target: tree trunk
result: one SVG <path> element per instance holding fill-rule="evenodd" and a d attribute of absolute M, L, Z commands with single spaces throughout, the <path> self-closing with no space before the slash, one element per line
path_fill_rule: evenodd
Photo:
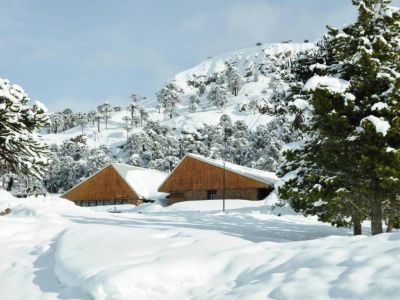
<path fill-rule="evenodd" d="M 358 235 L 362 235 L 362 227 L 360 219 L 356 216 L 354 216 L 352 217 L 353 229 L 353 233 L 355 236 Z"/>
<path fill-rule="evenodd" d="M 10 179 L 8 183 L 7 188 L 6 190 L 9 191 L 11 191 L 14 183 L 14 181 L 13 177 L 10 177 Z"/>
<path fill-rule="evenodd" d="M 388 224 L 386 232 L 389 233 L 393 231 L 393 221 L 395 220 L 393 220 L 395 216 L 394 209 L 393 207 L 390 207 L 389 217 L 388 220 Z"/>
<path fill-rule="evenodd" d="M 380 202 L 376 199 L 374 199 L 374 200 L 371 204 L 371 229 L 372 235 L 375 235 L 383 233 L 382 220 L 382 206 Z"/>
<path fill-rule="evenodd" d="M 99 118 L 97 122 L 98 124 L 98 132 L 100 132 L 100 120 Z"/>

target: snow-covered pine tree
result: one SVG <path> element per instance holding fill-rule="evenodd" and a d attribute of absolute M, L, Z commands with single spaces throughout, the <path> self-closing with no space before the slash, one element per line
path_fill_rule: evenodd
<path fill-rule="evenodd" d="M 265 104 L 266 101 L 261 97 L 263 96 L 257 95 L 253 95 L 255 96 L 251 96 L 250 98 L 247 106 L 249 110 L 253 112 L 253 114 L 257 114 L 255 113 L 258 112 L 261 105 Z"/>
<path fill-rule="evenodd" d="M 214 84 L 210 89 L 209 94 L 208 92 L 207 98 L 210 104 L 211 104 L 222 110 L 227 103 L 228 101 L 228 90 L 225 84 Z"/>
<path fill-rule="evenodd" d="M 351 137 L 353 143 L 353 147 L 358 149 L 359 160 L 358 169 L 363 176 L 363 181 L 358 182 L 357 191 L 368 197 L 366 208 L 370 208 L 371 230 L 374 235 L 383 232 L 382 223 L 384 208 L 398 216 L 400 179 L 398 170 L 399 158 L 396 152 L 400 150 L 400 113 L 400 9 L 389 6 L 392 1 L 386 0 L 353 0 L 359 9 L 359 18 L 355 24 L 346 28 L 341 32 L 331 28 L 331 35 L 335 34 L 341 46 L 337 54 L 338 58 L 346 63 L 345 76 L 351 77 L 349 91 L 352 96 L 350 100 L 355 99 L 355 111 L 351 116 L 353 120 L 354 133 Z M 389 223 L 393 223 L 389 215 Z"/>
<path fill-rule="evenodd" d="M 102 117 L 105 121 L 105 127 L 107 130 L 108 126 L 108 121 L 111 117 L 112 107 L 112 105 L 107 101 L 97 107 L 99 113 L 100 112 L 102 115 Z"/>
<path fill-rule="evenodd" d="M 49 166 L 44 182 L 47 191 L 55 193 L 61 193 L 71 188 L 84 178 L 92 175 L 106 165 L 111 162 L 109 149 L 104 146 L 89 150 L 86 144 L 71 140 L 65 140 L 60 146 L 52 145 L 50 147 L 50 158 L 52 163 Z"/>
<path fill-rule="evenodd" d="M 94 117 L 94 119 L 97 123 L 97 129 L 99 133 L 100 131 L 100 124 L 102 117 L 103 119 L 103 114 L 101 112 L 97 111 L 96 110 Z"/>
<path fill-rule="evenodd" d="M 351 218 L 356 234 L 361 234 L 361 221 L 367 218 L 371 219 L 372 234 L 382 233 L 383 207 L 387 206 L 392 216 L 396 214 L 400 179 L 398 170 L 399 160 L 398 154 L 400 137 L 399 107 L 400 83 L 400 26 L 400 11 L 389 6 L 390 0 L 354 0 L 353 3 L 358 6 L 359 14 L 357 21 L 341 30 L 330 28 L 326 43 L 328 52 L 324 70 L 326 76 L 314 76 L 308 80 L 304 90 L 309 90 L 310 115 L 305 126 L 307 133 L 302 142 L 285 153 L 286 161 L 282 168 L 281 175 L 287 175 L 288 180 L 280 190 L 281 198 L 290 199 L 293 207 L 307 214 L 317 214 L 321 220 L 340 226 L 349 225 L 348 219 Z"/>
<path fill-rule="evenodd" d="M 130 114 L 131 126 L 135 125 L 134 124 L 134 117 L 135 113 L 137 110 L 139 105 L 134 101 L 130 103 L 129 103 L 127 107 L 127 109 Z"/>
<path fill-rule="evenodd" d="M 37 131 L 47 125 L 48 119 L 45 106 L 38 102 L 29 107 L 29 98 L 22 88 L 15 84 L 11 85 L 8 80 L 0 79 L 0 167 L 8 172 L 41 178 L 44 174 L 47 162 L 47 146 L 38 138 Z"/>
<path fill-rule="evenodd" d="M 199 107 L 200 103 L 200 99 L 198 95 L 196 94 L 194 94 L 189 97 L 189 106 L 188 108 L 191 113 L 192 111 L 192 113 L 197 111 Z"/>
<path fill-rule="evenodd" d="M 198 94 L 200 97 L 204 95 L 206 91 L 206 85 L 204 81 L 203 80 L 199 82 L 198 89 Z"/>
<path fill-rule="evenodd" d="M 138 114 L 140 118 L 140 125 L 143 126 L 143 123 L 147 121 L 149 119 L 149 115 L 147 111 L 143 106 L 139 106 L 138 113 Z"/>
<path fill-rule="evenodd" d="M 146 98 L 147 97 L 136 94 L 131 94 L 130 98 L 132 99 L 133 103 L 137 103 L 142 100 L 145 100 Z"/>
<path fill-rule="evenodd" d="M 132 129 L 131 121 L 131 117 L 127 116 L 123 116 L 122 121 L 123 119 L 124 124 L 123 126 L 127 133 L 127 140 L 129 136 L 129 133 Z"/>
<path fill-rule="evenodd" d="M 156 94 L 157 100 L 160 104 L 164 111 L 164 114 L 168 115 L 171 118 L 176 115 L 176 110 L 177 104 L 181 102 L 181 97 L 183 93 L 182 89 L 181 89 L 177 86 L 175 81 L 170 81 L 172 82 L 169 82 Z"/>
<path fill-rule="evenodd" d="M 78 124 L 81 128 L 81 132 L 83 136 L 84 133 L 84 129 L 85 127 L 88 123 L 88 117 L 86 113 L 80 113 L 80 112 L 76 114 L 77 125 Z"/>
<path fill-rule="evenodd" d="M 92 126 L 94 126 L 96 119 L 95 120 L 96 111 L 94 110 L 90 110 L 92 111 L 89 111 L 87 115 L 88 117 L 88 122 L 91 123 Z"/>
<path fill-rule="evenodd" d="M 225 73 L 227 80 L 228 88 L 230 91 L 232 95 L 237 96 L 241 87 L 242 79 L 236 68 L 234 63 L 228 61 L 224 63 L 226 66 Z"/>
<path fill-rule="evenodd" d="M 64 118 L 62 114 L 60 113 L 54 113 L 50 115 L 50 123 L 52 130 L 53 133 L 57 133 L 63 129 L 64 125 Z"/>

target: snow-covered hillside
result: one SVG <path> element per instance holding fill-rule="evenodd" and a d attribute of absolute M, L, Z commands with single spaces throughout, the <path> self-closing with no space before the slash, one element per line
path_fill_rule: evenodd
<path fill-rule="evenodd" d="M 363 236 L 353 237 L 350 230 L 336 229 L 313 218 L 307 218 L 296 214 L 287 208 L 272 210 L 271 203 L 234 200 L 227 200 L 227 213 L 220 212 L 222 204 L 219 200 L 187 202 L 164 208 L 156 204 L 121 207 L 122 213 L 108 213 L 106 207 L 87 208 L 77 207 L 70 202 L 56 197 L 19 199 L 12 198 L 8 193 L 0 190 L 0 212 L 11 207 L 11 214 L 0 217 L 0 275 L 0 299 L 18 299 L 78 299 L 114 300 L 133 299 L 355 299 L 395 299 L 400 293 L 400 233 L 387 234 L 371 237 Z"/>
<path fill-rule="evenodd" d="M 156 121 L 175 129 L 178 134 L 182 131 L 191 132 L 205 124 L 212 125 L 217 125 L 222 114 L 228 114 L 233 121 L 244 120 L 250 129 L 255 129 L 258 125 L 267 123 L 274 117 L 270 115 L 262 115 L 257 112 L 245 111 L 241 108 L 253 98 L 259 97 L 268 102 L 272 92 L 271 81 L 276 75 L 272 67 L 275 62 L 281 62 L 289 59 L 298 52 L 307 50 L 313 47 L 313 44 L 287 44 L 265 44 L 257 47 L 240 50 L 207 59 L 195 67 L 177 74 L 173 79 L 178 88 L 182 89 L 181 103 L 177 105 L 177 115 L 170 119 L 156 108 L 157 102 L 154 95 L 140 102 L 145 108 L 149 114 L 149 120 Z M 237 96 L 229 95 L 227 104 L 223 109 L 219 109 L 209 103 L 205 94 L 200 99 L 199 109 L 195 112 L 189 112 L 189 97 L 198 91 L 193 85 L 201 81 L 208 81 L 210 84 L 206 84 L 207 91 L 215 75 L 223 73 L 228 63 L 234 65 L 242 79 L 241 86 Z M 111 113 L 108 129 L 103 128 L 105 124 L 101 124 L 101 132 L 97 133 L 97 125 L 87 125 L 84 131 L 88 138 L 87 143 L 90 147 L 97 147 L 104 144 L 113 149 L 126 141 L 126 132 L 124 126 L 123 117 L 130 114 L 123 107 L 123 111 Z M 81 127 L 76 127 L 56 134 L 52 133 L 43 135 L 44 140 L 49 144 L 54 143 L 59 144 L 63 141 L 81 134 Z"/>

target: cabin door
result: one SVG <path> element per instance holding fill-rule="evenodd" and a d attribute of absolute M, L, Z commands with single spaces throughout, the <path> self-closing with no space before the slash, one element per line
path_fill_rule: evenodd
<path fill-rule="evenodd" d="M 217 198 L 217 191 L 215 190 L 208 190 L 207 193 L 207 199 L 209 200 L 213 200 Z"/>

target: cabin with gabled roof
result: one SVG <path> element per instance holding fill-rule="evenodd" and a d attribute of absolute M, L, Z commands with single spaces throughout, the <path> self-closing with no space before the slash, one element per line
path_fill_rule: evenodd
<path fill-rule="evenodd" d="M 167 194 L 158 191 L 158 187 L 168 174 L 156 170 L 141 168 L 119 163 L 114 163 L 107 166 L 81 182 L 62 195 L 61 197 L 72 201 L 76 204 L 82 206 L 112 205 L 119 204 L 133 204 L 137 205 L 146 202 L 151 202 L 165 198 Z"/>
<path fill-rule="evenodd" d="M 193 154 L 187 154 L 178 165 L 161 184 L 158 190 L 160 192 L 169 193 L 169 204 L 183 201 L 220 199 L 224 198 L 229 199 L 260 200 L 264 199 L 273 189 L 274 185 L 277 180 L 275 173 L 245 167 L 220 160 L 216 160 Z"/>

